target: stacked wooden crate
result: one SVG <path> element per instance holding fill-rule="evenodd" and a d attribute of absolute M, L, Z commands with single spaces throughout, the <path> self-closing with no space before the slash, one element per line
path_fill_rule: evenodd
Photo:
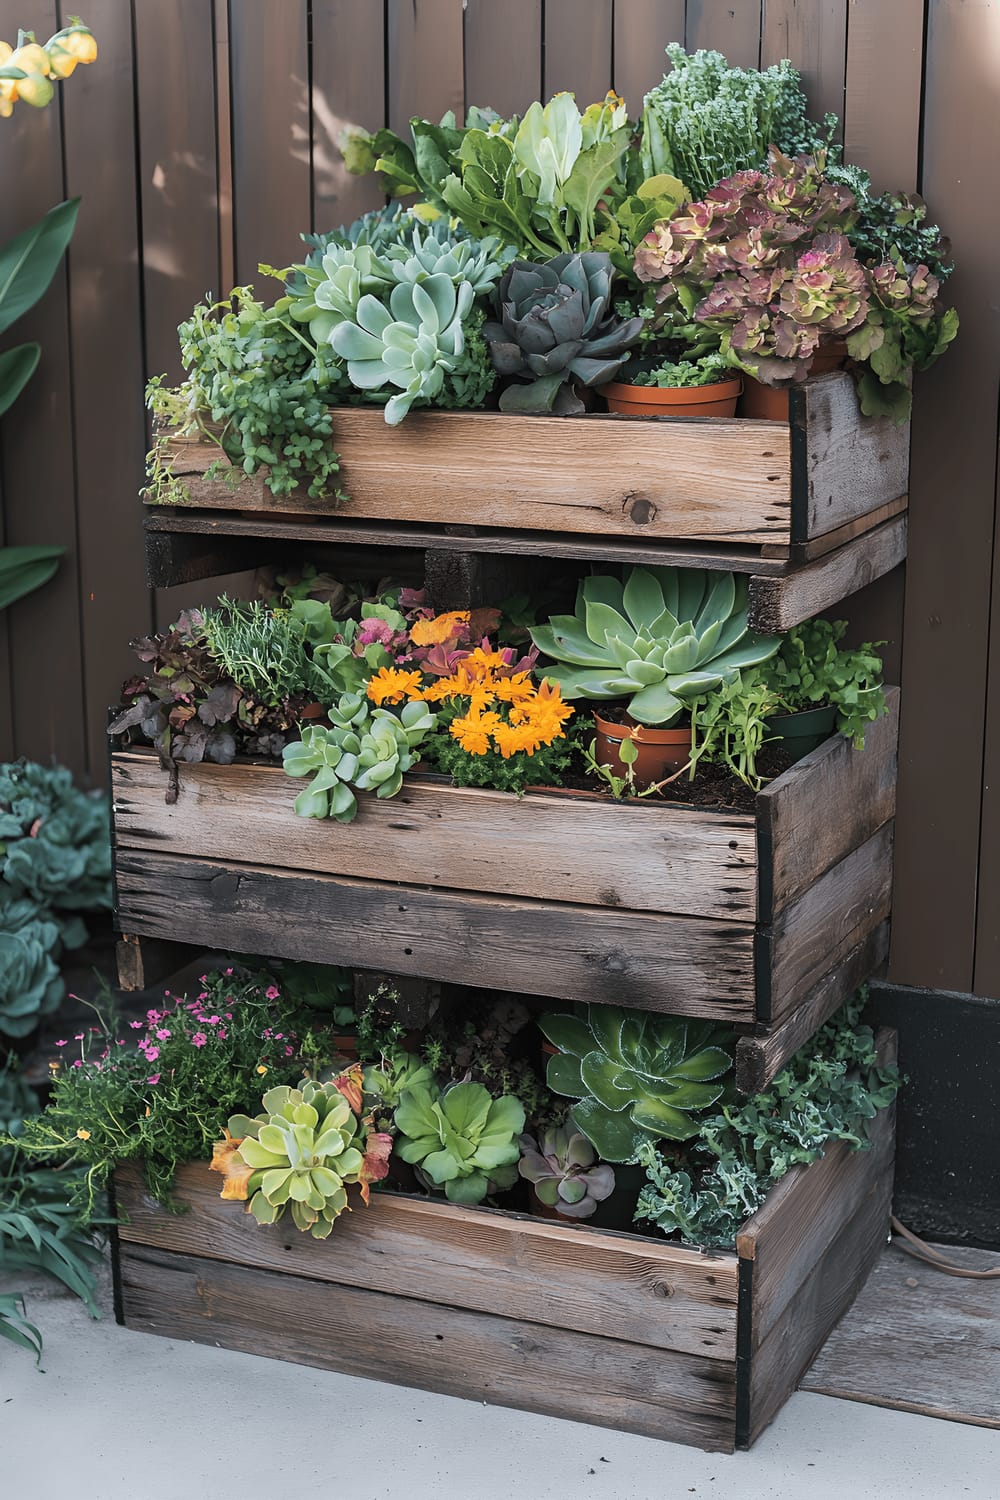
<path fill-rule="evenodd" d="M 294 819 L 294 786 L 274 765 L 180 766 L 177 800 L 168 804 L 156 756 L 133 748 L 113 754 L 118 919 L 131 957 L 137 940 L 164 940 L 729 1021 L 738 1030 L 737 1081 L 744 1092 L 759 1089 L 886 956 L 890 898 L 898 693 L 889 692 L 890 714 L 871 727 L 862 753 L 834 737 L 765 788 L 751 814 L 545 790 L 518 797 L 412 774 L 392 801 L 365 800 L 353 826 Z M 130 1217 L 119 1250 L 121 1315 L 129 1324 L 721 1448 L 748 1443 L 773 1415 L 864 1277 L 887 1230 L 892 1160 L 891 1118 L 882 1118 L 872 1153 L 828 1152 L 823 1161 L 789 1174 L 739 1236 L 737 1254 L 712 1256 L 663 1242 L 423 1200 L 382 1198 L 323 1246 L 260 1230 L 217 1201 L 203 1168 L 189 1167 L 184 1184 L 199 1211 L 179 1221 L 159 1212 L 128 1173 L 118 1187 Z M 435 605 L 455 608 L 482 602 L 497 558 L 680 564 L 748 573 L 753 625 L 786 630 L 887 572 L 905 556 L 908 431 L 860 416 L 849 376 L 833 373 L 792 394 L 788 424 L 731 419 L 516 418 L 484 413 L 415 413 L 394 430 L 373 410 L 338 411 L 334 430 L 350 504 L 335 513 L 300 494 L 276 500 L 256 476 L 233 487 L 205 476 L 217 448 L 181 437 L 173 443 L 173 474 L 187 486 L 184 506 L 150 508 L 147 523 L 150 582 L 164 586 L 266 561 L 275 545 L 422 550 Z"/>

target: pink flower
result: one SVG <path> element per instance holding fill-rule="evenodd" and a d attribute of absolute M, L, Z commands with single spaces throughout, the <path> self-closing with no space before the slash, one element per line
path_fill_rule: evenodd
<path fill-rule="evenodd" d="M 158 1072 L 157 1074 L 151 1075 L 147 1078 L 147 1083 L 154 1085 L 158 1084 L 161 1075 Z"/>
<path fill-rule="evenodd" d="M 284 1033 L 274 1033 L 274 1040 L 284 1040 Z"/>
<path fill-rule="evenodd" d="M 78 1068 L 82 1067 L 82 1059 L 77 1059 L 73 1061 L 71 1066 L 74 1068 Z"/>
<path fill-rule="evenodd" d="M 138 1020 L 129 1021 L 129 1025 L 131 1029 L 142 1029 L 143 1023 Z"/>
<path fill-rule="evenodd" d="M 161 1018 L 160 1012 L 153 1009 L 147 1010 L 147 1019 L 149 1023 L 154 1024 L 158 1022 Z"/>
<path fill-rule="evenodd" d="M 280 991 L 277 986 L 271 985 L 265 992 L 265 997 L 270 1001 L 277 1000 L 280 996 Z"/>
<path fill-rule="evenodd" d="M 234 971 L 232 967 L 224 969 L 224 977 L 231 977 Z"/>
<path fill-rule="evenodd" d="M 286 1045 L 284 1051 L 286 1056 L 292 1056 L 294 1051 L 293 1047 Z"/>
<path fill-rule="evenodd" d="M 144 1052 L 147 1061 L 154 1062 L 158 1057 L 161 1050 L 157 1047 L 148 1045 Z"/>
<path fill-rule="evenodd" d="M 193 1034 L 191 1038 L 191 1045 L 200 1048 L 207 1044 L 207 1036 L 202 1032 L 200 1031 Z"/>
<path fill-rule="evenodd" d="M 171 1030 L 164 1028 L 157 1030 L 156 1035 L 159 1040 L 167 1040 L 171 1035 Z"/>
<path fill-rule="evenodd" d="M 230 1020 L 233 1018 L 231 1012 L 227 1012 L 223 1014 L 225 1015 L 225 1019 Z"/>
<path fill-rule="evenodd" d="M 164 997 L 166 998 L 171 996 L 171 991 L 168 989 L 164 989 Z"/>
<path fill-rule="evenodd" d="M 67 1039 L 56 1040 L 55 1045 L 58 1047 L 65 1047 L 68 1043 Z"/>
<path fill-rule="evenodd" d="M 83 1040 L 85 1035 L 84 1033 L 75 1034 L 75 1040 Z"/>
<path fill-rule="evenodd" d="M 204 975 L 199 976 L 199 982 L 203 984 L 207 984 L 208 980 L 207 974 L 202 974 Z"/>
<path fill-rule="evenodd" d="M 206 1024 L 215 1026 L 220 1022 L 221 1018 L 218 1014 L 203 1018 Z"/>
<path fill-rule="evenodd" d="M 203 1001 L 208 998 L 208 991 L 202 991 L 197 998 L 198 1002 Z"/>
<path fill-rule="evenodd" d="M 217 1033 L 220 1040 L 225 1040 L 228 1034 L 226 1028 L 220 1027 Z"/>

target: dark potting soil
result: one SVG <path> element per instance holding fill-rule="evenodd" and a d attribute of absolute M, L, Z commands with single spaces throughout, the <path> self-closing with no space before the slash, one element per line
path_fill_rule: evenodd
<path fill-rule="evenodd" d="M 643 803 L 654 804 L 661 801 L 727 811 L 754 812 L 757 793 L 724 767 L 715 763 L 700 766 L 692 780 L 686 770 L 653 793 L 641 799 Z M 776 747 L 764 750 L 758 757 L 758 771 L 766 783 L 780 775 L 794 763 L 794 757 Z M 612 796 L 603 783 L 587 772 L 582 762 L 567 775 L 564 785 L 570 788 Z"/>

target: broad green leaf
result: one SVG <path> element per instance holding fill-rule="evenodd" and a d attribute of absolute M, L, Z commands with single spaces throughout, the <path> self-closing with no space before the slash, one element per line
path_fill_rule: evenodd
<path fill-rule="evenodd" d="M 585 1022 L 576 1016 L 568 1014 L 546 1014 L 541 1017 L 538 1024 L 544 1037 L 563 1052 L 582 1057 L 592 1050 L 593 1044 L 592 1034 Z"/>
<path fill-rule="evenodd" d="M 60 557 L 66 552 L 65 546 L 20 546 L 0 548 L 0 611 L 49 581 L 56 571 Z"/>
<path fill-rule="evenodd" d="M 549 1058 L 546 1073 L 546 1081 L 549 1088 L 554 1092 L 564 1097 L 580 1098 L 588 1092 L 582 1080 L 581 1069 L 581 1059 L 569 1053 L 562 1053 Z"/>
<path fill-rule="evenodd" d="M 571 1114 L 571 1119 L 577 1128 L 591 1141 L 602 1160 L 614 1163 L 626 1161 L 633 1157 L 638 1147 L 648 1137 L 644 1131 L 637 1129 L 628 1111 L 616 1112 L 608 1110 L 595 1099 L 586 1097 L 574 1105 Z"/>
<path fill-rule="evenodd" d="M 606 1057 L 602 1052 L 594 1051 L 581 1061 L 581 1078 L 589 1093 L 608 1109 L 616 1112 L 628 1107 L 636 1097 L 635 1087 L 636 1081 L 635 1077 Z"/>
<path fill-rule="evenodd" d="M 40 347 L 36 342 L 15 347 L 0 354 L 0 417 L 8 410 L 20 394 L 33 374 L 40 357 Z"/>
<path fill-rule="evenodd" d="M 80 199 L 74 198 L 52 208 L 43 218 L 0 248 L 0 334 L 38 301 L 50 284 L 74 231 Z"/>

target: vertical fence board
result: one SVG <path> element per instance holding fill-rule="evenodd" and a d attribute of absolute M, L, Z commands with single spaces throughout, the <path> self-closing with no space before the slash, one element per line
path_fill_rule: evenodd
<path fill-rule="evenodd" d="M 847 34 L 847 0 L 764 0 L 761 48 L 761 67 L 767 67 L 787 56 L 801 72 L 812 118 L 820 121 L 828 111 L 838 117 L 837 139 L 842 139 L 845 92 L 845 58 Z"/>
<path fill-rule="evenodd" d="M 150 612 L 137 493 L 142 483 L 145 440 L 140 273 L 134 250 L 137 233 L 138 197 L 134 152 L 120 150 L 133 132 L 133 52 L 129 0 L 88 0 L 88 23 L 101 40 L 99 65 L 78 69 L 63 92 L 67 194 L 83 199 L 72 246 L 69 316 L 84 679 L 84 706 L 90 770 L 94 780 L 104 781 L 107 742 L 103 707 L 116 699 L 122 679 L 135 669 L 127 639 L 149 628 Z"/>
<path fill-rule="evenodd" d="M 699 49 L 714 49 L 723 53 L 732 65 L 749 68 L 759 66 L 761 22 L 761 0 L 687 0 L 685 44 L 689 52 Z"/>
<path fill-rule="evenodd" d="M 275 287 L 257 276 L 258 261 L 283 266 L 296 257 L 300 248 L 299 234 L 311 227 L 310 105 L 307 36 L 307 6 L 304 0 L 284 0 L 280 7 L 267 0 L 230 0 L 230 38 L 236 280 Z"/>
<path fill-rule="evenodd" d="M 995 60 L 1000 50 L 1000 8 L 957 0 L 930 0 L 926 77 L 923 191 L 934 215 L 949 227 L 959 268 L 948 286 L 963 319 L 961 335 L 938 367 L 918 378 L 911 473 L 910 537 L 905 608 L 896 878 L 891 975 L 897 982 L 966 991 L 972 988 L 984 726 L 986 661 L 1000 380 L 1000 309 L 996 297 L 995 247 L 1000 237 L 1000 197 L 982 186 L 993 179 L 1000 150 L 1000 117 L 995 106 Z M 925 728 L 940 712 L 940 683 L 947 682 L 950 700 L 961 706 L 961 733 L 951 738 L 946 786 L 942 786 L 940 757 Z M 960 521 L 943 507 L 942 498 L 960 496 Z M 981 891 L 981 900 L 996 903 L 996 886 Z"/>
<path fill-rule="evenodd" d="M 0 762 L 8 761 L 14 757 L 14 700 L 11 678 L 10 647 L 6 610 L 0 610 Z M 2 422 L 0 422 L 0 546 L 6 545 L 5 513 L 3 491 L 3 441 Z"/>
<path fill-rule="evenodd" d="M 543 91 L 546 99 L 561 91 L 573 92 L 581 109 L 591 102 L 602 99 L 611 86 L 613 25 L 612 0 L 546 0 L 544 16 Z"/>
<path fill-rule="evenodd" d="M 172 383 L 181 377 L 176 327 L 198 300 L 210 291 L 219 297 L 230 288 L 222 284 L 220 267 L 213 13 L 203 0 L 178 0 L 172 7 L 137 6 L 135 17 L 136 80 L 146 349 L 149 374 L 166 373 Z M 86 120 L 79 123 L 86 139 Z"/>
<path fill-rule="evenodd" d="M 876 191 L 892 188 L 910 192 L 916 189 L 920 136 L 920 119 L 923 54 L 924 0 L 850 0 L 848 13 L 847 66 L 844 133 L 845 158 L 869 170 Z"/>
<path fill-rule="evenodd" d="M 47 762 L 53 755 L 79 773 L 87 769 L 82 697 L 83 661 L 80 640 L 80 614 L 68 318 L 68 272 L 73 246 L 41 302 L 15 324 L 3 345 L 35 340 L 42 346 L 40 366 L 4 422 L 3 450 L 6 541 L 13 545 L 46 542 L 67 546 L 54 580 L 7 610 L 13 696 L 17 702 L 15 752 Z M 66 197 L 61 142 L 61 99 L 59 95 L 45 111 L 18 105 L 12 118 L 2 121 L 4 161 L 14 164 L 5 174 L 0 202 L 0 242 L 29 226 Z M 28 18 L 16 0 L 0 0 L 0 37 L 13 37 Z M 55 3 L 34 4 L 29 18 L 44 40 L 60 27 Z"/>
<path fill-rule="evenodd" d="M 614 87 L 625 99 L 633 119 L 641 113 L 643 97 L 662 78 L 667 66 L 664 50 L 669 42 L 684 42 L 685 11 L 684 0 L 614 0 Z"/>
<path fill-rule="evenodd" d="M 446 111 L 453 111 L 457 120 L 463 119 L 465 107 L 462 0 L 388 0 L 387 27 L 387 82 L 388 122 L 391 128 L 409 141 L 408 121 L 417 115 L 437 122 Z"/>
<path fill-rule="evenodd" d="M 357 177 L 346 171 L 339 144 L 345 130 L 358 126 L 370 133 L 385 126 L 385 18 L 383 0 L 312 0 L 312 36 L 313 223 L 320 232 L 348 223 L 385 202 L 375 176 Z"/>
<path fill-rule="evenodd" d="M 465 86 L 467 106 L 491 107 L 503 116 L 522 115 L 529 104 L 542 96 L 542 0 L 504 0 L 502 7 L 493 0 L 467 0 L 465 12 Z"/>

